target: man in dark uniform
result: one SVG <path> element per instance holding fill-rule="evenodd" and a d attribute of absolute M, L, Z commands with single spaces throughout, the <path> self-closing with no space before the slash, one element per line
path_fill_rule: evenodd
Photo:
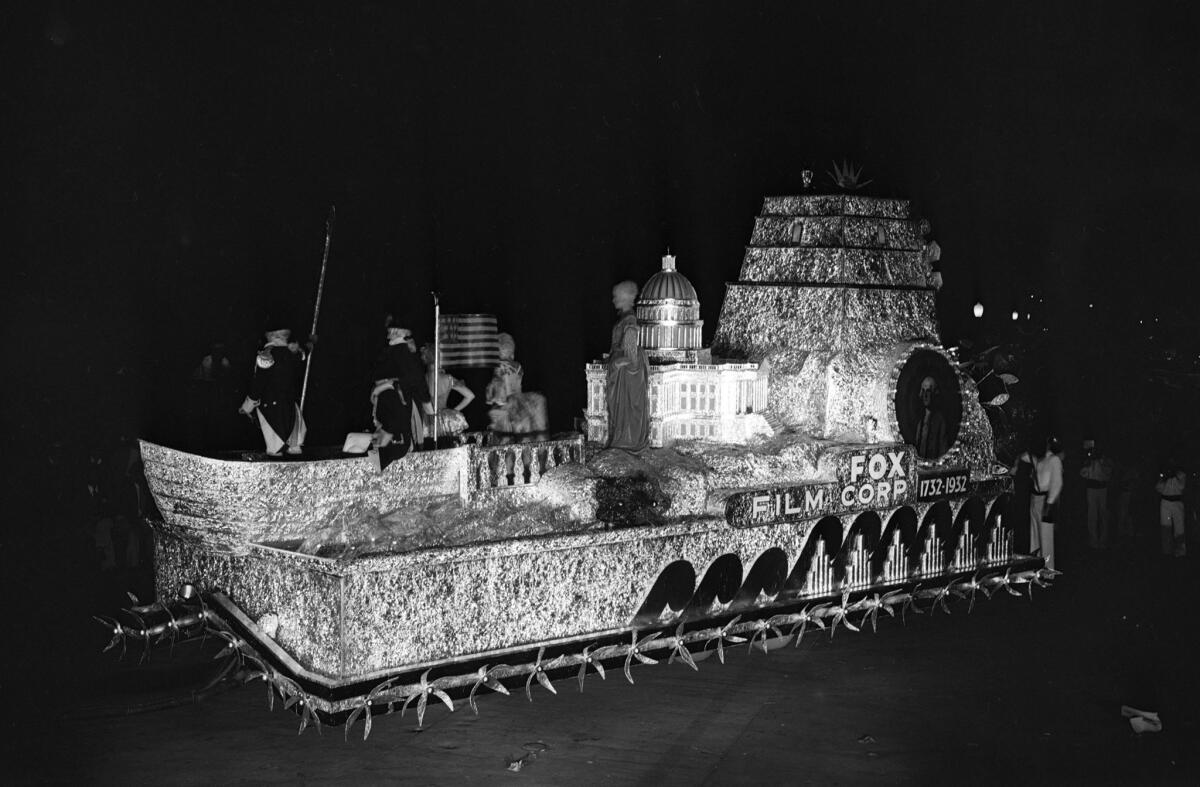
<path fill-rule="evenodd" d="M 374 376 L 375 383 L 371 394 L 376 446 L 379 450 L 380 469 L 405 455 L 414 446 L 420 446 L 424 437 L 420 412 L 432 414 L 433 410 L 423 365 L 416 353 L 411 330 L 390 324 L 387 329 L 388 345 L 377 360 Z"/>
<path fill-rule="evenodd" d="M 291 333 L 289 329 L 280 328 L 266 332 L 266 344 L 257 354 L 250 391 L 239 411 L 247 415 L 255 414 L 263 433 L 267 454 L 275 456 L 281 455 L 285 447 L 288 454 L 296 455 L 301 453 L 306 431 L 306 427 L 299 407 L 300 389 L 304 366 L 307 355 L 298 343 L 290 341 Z M 306 348 L 310 350 L 315 337 L 311 337 Z"/>

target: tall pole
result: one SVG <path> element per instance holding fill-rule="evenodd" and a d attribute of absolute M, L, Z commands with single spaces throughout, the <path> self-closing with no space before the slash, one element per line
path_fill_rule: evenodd
<path fill-rule="evenodd" d="M 440 375 L 440 305 L 438 296 L 436 292 L 430 292 L 433 298 L 435 322 L 434 329 L 435 339 L 434 344 L 433 377 L 434 381 L 432 394 L 433 400 L 433 431 L 434 449 L 437 449 L 439 420 L 438 415 L 439 411 L 438 386 Z"/>
<path fill-rule="evenodd" d="M 330 249 L 335 213 L 335 206 L 331 205 L 326 224 L 324 251 L 314 309 L 314 314 L 310 333 L 310 337 L 316 334 L 326 272 Z M 312 349 L 310 348 L 308 361 L 305 366 L 300 402 L 301 415 L 303 412 L 311 364 Z"/>

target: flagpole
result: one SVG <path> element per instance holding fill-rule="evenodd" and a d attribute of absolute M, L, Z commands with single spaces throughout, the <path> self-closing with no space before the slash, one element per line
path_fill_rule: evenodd
<path fill-rule="evenodd" d="M 434 449 L 437 449 L 439 419 L 438 396 L 438 386 L 440 375 L 440 305 L 438 296 L 436 292 L 431 292 L 434 303 L 435 326 L 434 359 L 433 409 L 434 413 L 433 420 L 433 429 Z"/>
<path fill-rule="evenodd" d="M 322 297 L 331 242 L 333 226 L 335 215 L 335 206 L 331 204 L 329 215 L 327 219 L 325 241 L 322 263 L 314 309 L 314 314 L 309 338 L 316 335 L 319 313 Z M 300 402 L 300 409 L 302 418 L 308 382 L 313 348 L 310 347 L 308 361 L 305 365 Z"/>

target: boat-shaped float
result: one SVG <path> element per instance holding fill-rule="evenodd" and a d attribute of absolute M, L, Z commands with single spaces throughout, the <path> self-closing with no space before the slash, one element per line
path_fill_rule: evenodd
<path fill-rule="evenodd" d="M 352 720 L 386 709 L 465 699 L 474 707 L 480 692 L 553 689 L 562 675 L 583 681 L 614 667 L 677 660 L 689 665 L 738 641 L 765 650 L 813 630 L 874 624 L 879 615 L 933 605 L 1045 581 L 1041 559 L 1015 554 L 1006 515 L 1012 482 L 994 460 L 992 432 L 973 383 L 940 342 L 928 273 L 907 201 L 843 195 L 766 198 L 737 280 L 729 284 L 712 348 L 701 347 L 696 293 L 670 256 L 642 290 L 636 307 L 643 344 L 650 357 L 652 448 L 638 454 L 604 449 L 603 362 L 587 364 L 587 432 L 509 444 L 481 434 L 455 448 L 412 453 L 382 470 L 362 456 L 266 462 L 199 456 L 143 441 L 141 455 L 162 519 L 154 522 L 159 603 L 135 612 L 139 624 L 114 623 L 114 639 L 163 637 L 191 627 L 210 627 L 311 721 Z"/>

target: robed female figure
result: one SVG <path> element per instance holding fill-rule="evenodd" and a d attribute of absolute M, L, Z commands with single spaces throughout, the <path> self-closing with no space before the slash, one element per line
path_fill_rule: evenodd
<path fill-rule="evenodd" d="M 650 411 L 649 396 L 649 367 L 646 353 L 638 344 L 638 325 L 633 309 L 638 291 L 637 285 L 631 281 L 624 281 L 613 287 L 613 303 L 619 317 L 613 329 L 610 350 L 606 365 L 606 396 L 608 420 L 608 447 L 638 452 L 649 446 Z"/>

